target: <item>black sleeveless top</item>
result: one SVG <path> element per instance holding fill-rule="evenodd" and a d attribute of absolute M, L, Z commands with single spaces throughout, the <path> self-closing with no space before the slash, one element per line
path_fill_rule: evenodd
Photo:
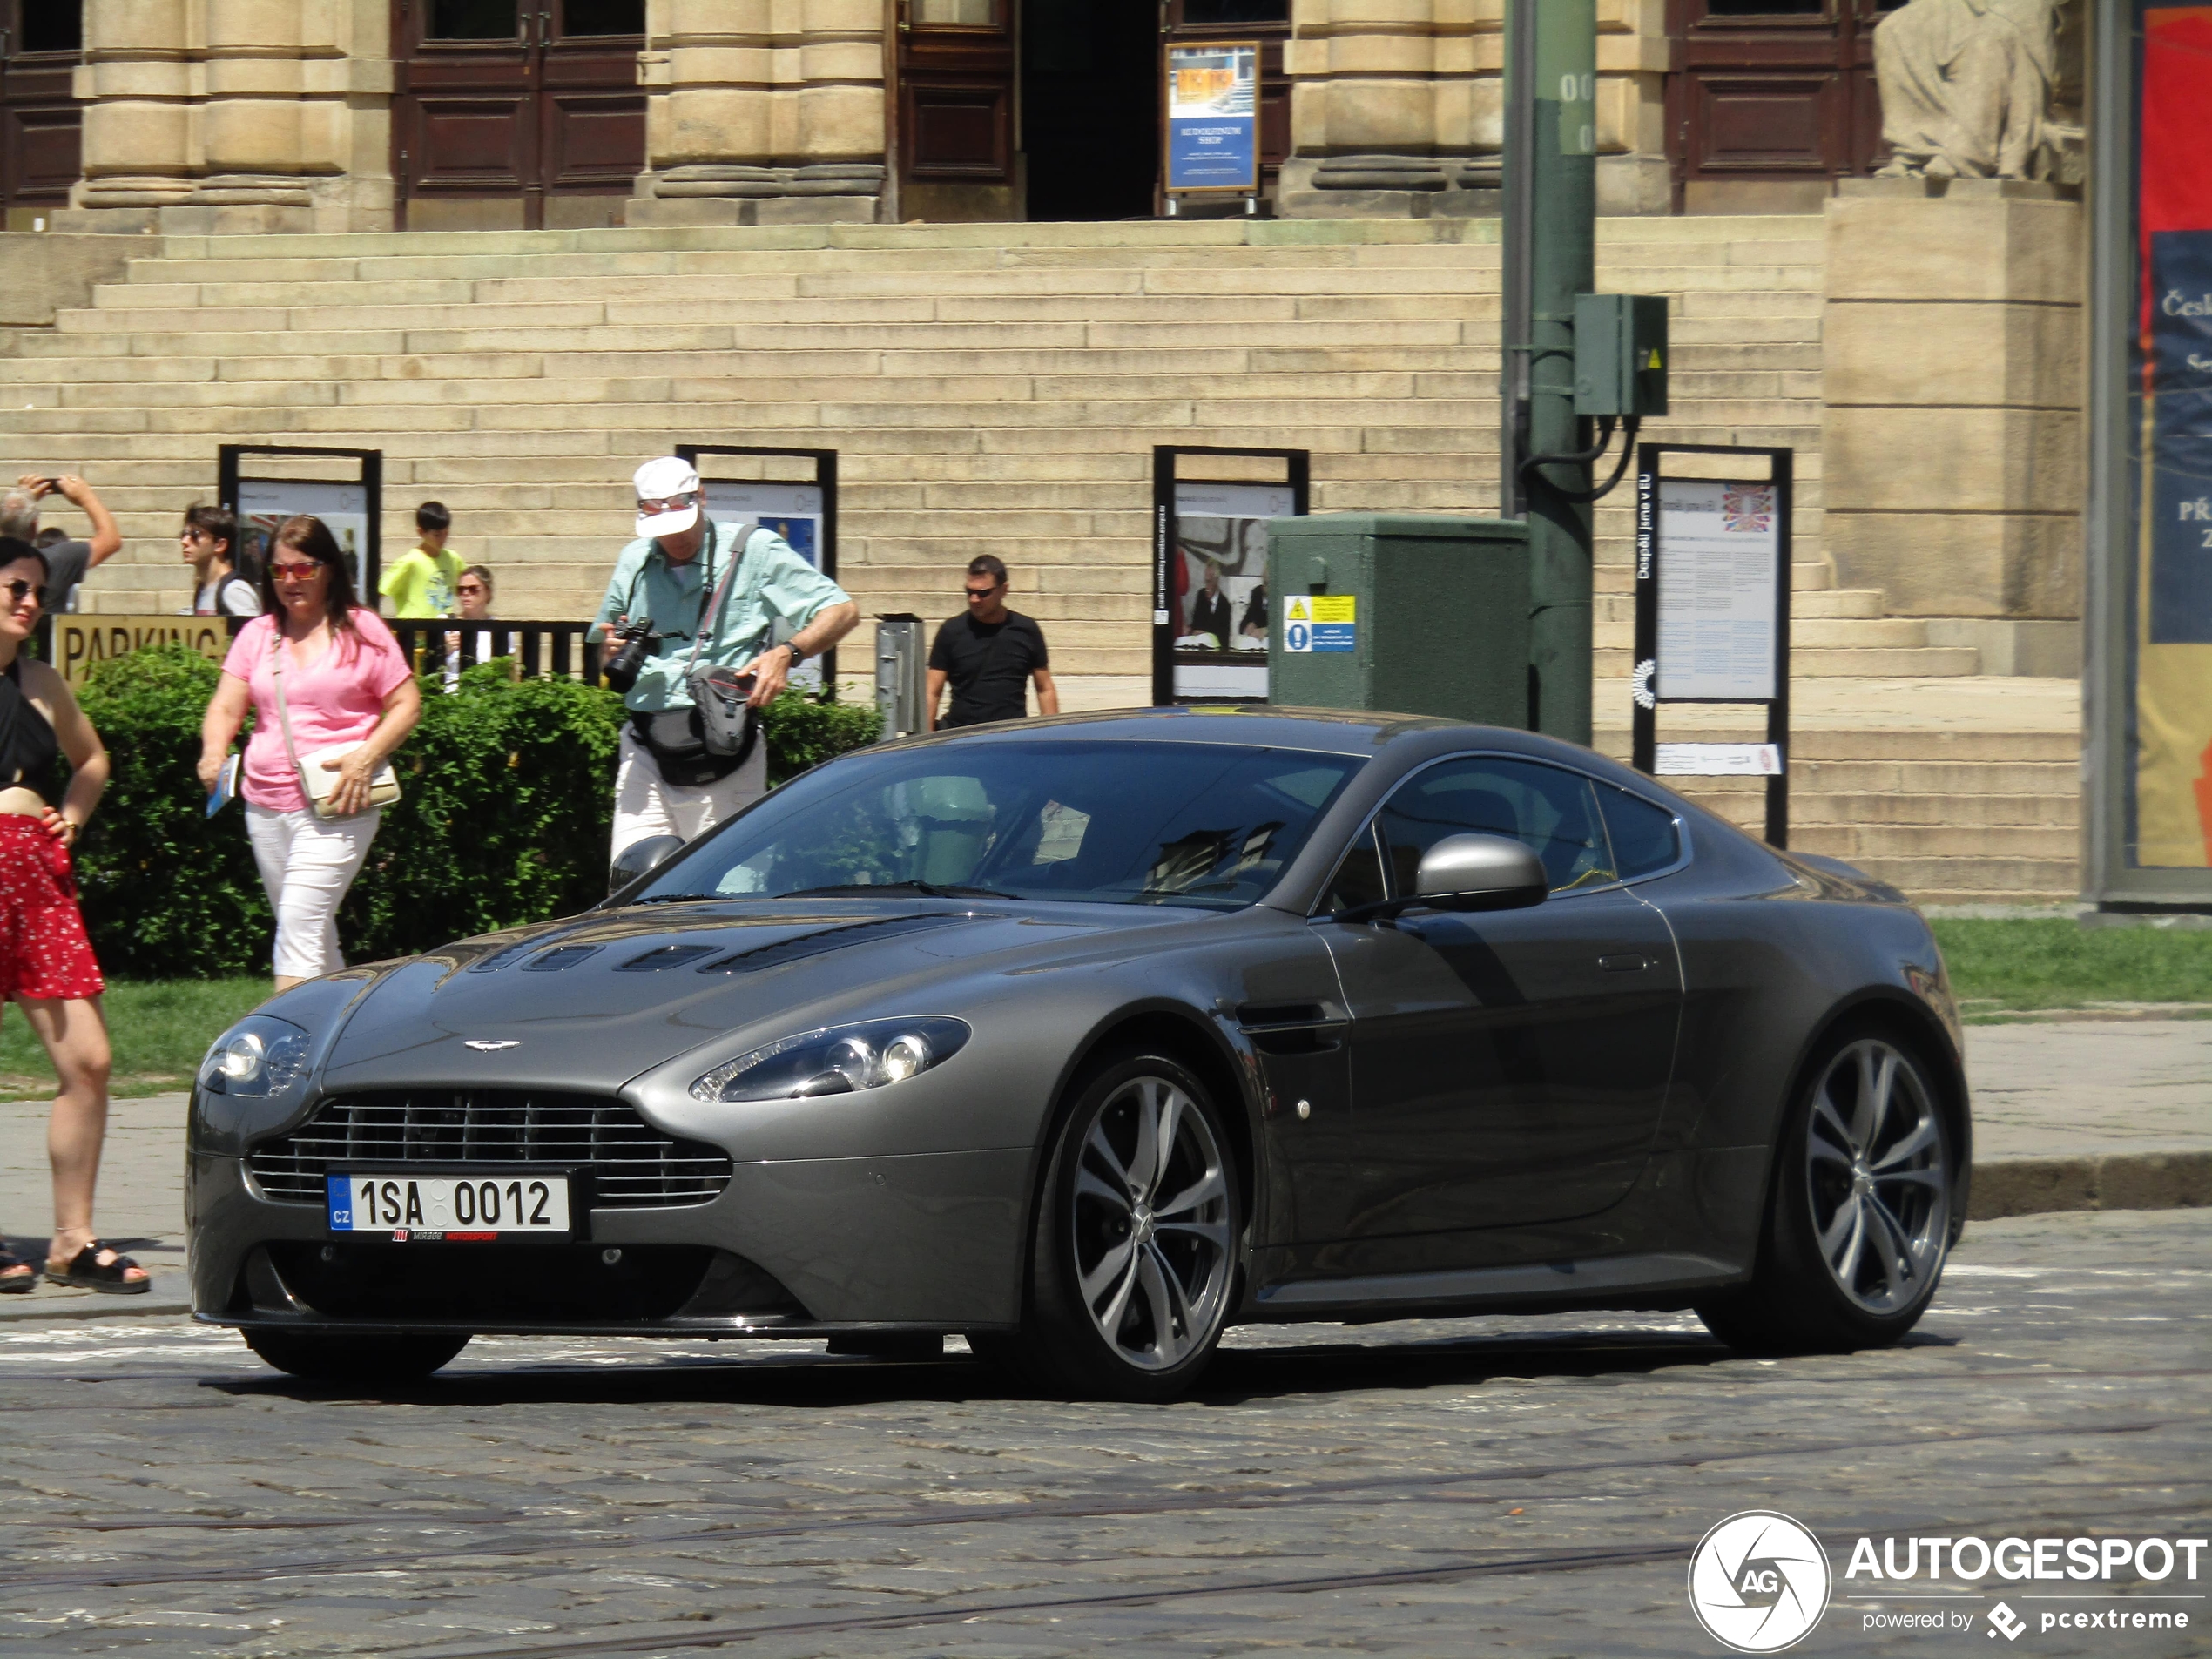
<path fill-rule="evenodd" d="M 57 735 L 50 721 L 22 692 L 21 658 L 10 661 L 0 680 L 0 787 L 22 786 L 35 790 L 48 804 L 58 807 L 64 787 L 59 775 L 61 758 Z"/>

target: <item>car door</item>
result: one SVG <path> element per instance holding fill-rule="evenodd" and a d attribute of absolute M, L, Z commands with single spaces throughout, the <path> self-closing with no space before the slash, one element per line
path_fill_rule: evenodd
<path fill-rule="evenodd" d="M 1523 910 L 1460 914 L 1416 907 L 1393 917 L 1315 922 L 1335 961 L 1349 1015 L 1354 1150 L 1343 1172 L 1346 1237 L 1379 1240 L 1563 1220 L 1599 1211 L 1624 1196 L 1644 1164 L 1663 1107 L 1683 999 L 1677 953 L 1663 916 L 1622 885 L 1595 785 L 1578 772 L 1511 756 L 1468 755 L 1435 762 L 1401 783 L 1349 853 L 1323 905 L 1329 912 L 1412 892 L 1421 853 L 1443 836 L 1474 832 L 1521 839 L 1545 861 L 1552 888 L 1543 903 Z"/>

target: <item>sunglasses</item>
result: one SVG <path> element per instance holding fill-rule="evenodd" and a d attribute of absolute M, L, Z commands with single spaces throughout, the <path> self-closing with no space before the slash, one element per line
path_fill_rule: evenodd
<path fill-rule="evenodd" d="M 278 580 L 307 581 L 326 568 L 320 562 L 304 562 L 300 563 L 275 563 L 269 567 L 273 577 Z"/>
<path fill-rule="evenodd" d="M 36 602 L 39 596 L 39 584 L 27 580 L 17 579 L 9 581 L 0 586 L 6 592 L 11 607 L 20 608 L 27 600 Z"/>
<path fill-rule="evenodd" d="M 987 598 L 1000 590 L 1000 584 L 994 583 L 981 588 L 968 587 L 964 590 L 968 597 L 979 599 Z"/>
<path fill-rule="evenodd" d="M 637 507 L 641 513 L 651 515 L 686 509 L 695 505 L 699 498 L 695 491 L 660 499 L 639 498 Z"/>
<path fill-rule="evenodd" d="M 197 529 L 188 529 L 179 532 L 179 541 L 199 542 L 214 540 L 206 531 Z"/>
<path fill-rule="evenodd" d="M 489 590 L 478 584 L 463 584 L 456 588 L 456 593 L 462 595 L 470 595 L 485 594 Z"/>

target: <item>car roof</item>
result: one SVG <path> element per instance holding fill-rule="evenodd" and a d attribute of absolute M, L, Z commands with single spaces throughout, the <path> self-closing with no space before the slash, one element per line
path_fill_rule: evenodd
<path fill-rule="evenodd" d="M 1527 734 L 1430 717 L 1360 711 L 1285 708 L 1269 705 L 1219 704 L 1103 711 L 1007 721 L 960 728 L 901 741 L 958 741 L 986 737 L 1000 741 L 1078 738 L 1087 740 L 1165 741 L 1287 748 L 1366 757 L 1395 741 L 1419 734 L 1454 733 L 1524 738 Z"/>

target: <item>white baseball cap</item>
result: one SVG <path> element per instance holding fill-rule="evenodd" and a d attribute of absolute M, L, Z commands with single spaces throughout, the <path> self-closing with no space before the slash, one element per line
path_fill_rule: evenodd
<path fill-rule="evenodd" d="M 701 489 L 699 475 L 692 465 L 677 456 L 661 456 L 644 463 L 634 475 L 635 494 L 639 502 L 658 502 L 685 495 L 698 496 Z M 686 533 L 700 521 L 701 509 L 696 499 L 691 506 L 651 514 L 641 509 L 637 517 L 637 532 L 642 537 Z"/>

